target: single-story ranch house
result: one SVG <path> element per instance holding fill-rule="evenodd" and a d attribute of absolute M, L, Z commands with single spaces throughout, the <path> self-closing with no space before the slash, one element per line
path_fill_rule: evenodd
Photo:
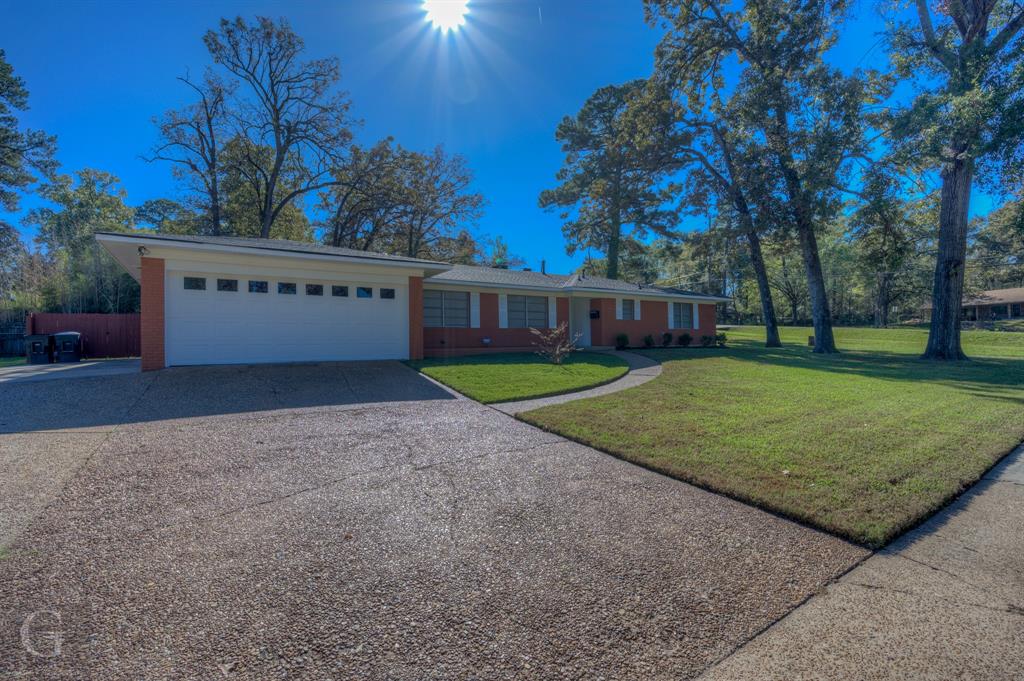
<path fill-rule="evenodd" d="M 553 328 L 564 321 L 583 347 L 613 347 L 616 335 L 625 332 L 634 346 L 650 333 L 660 342 L 662 332 L 689 333 L 696 340 L 716 332 L 716 303 L 727 299 L 678 290 L 581 275 L 564 275 L 461 265 L 283 240 L 104 232 L 95 237 L 141 285 L 141 338 L 143 371 L 178 365 L 394 359 L 532 349 L 531 328 Z"/>
<path fill-rule="evenodd" d="M 963 301 L 962 306 L 962 319 L 970 321 L 978 321 L 1011 319 L 1024 317 L 1024 287 L 983 291 L 979 294 Z"/>

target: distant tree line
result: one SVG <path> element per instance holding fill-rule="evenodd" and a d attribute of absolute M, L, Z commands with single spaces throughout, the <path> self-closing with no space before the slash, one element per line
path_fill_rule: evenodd
<path fill-rule="evenodd" d="M 95 243 L 94 232 L 148 229 L 163 233 L 289 239 L 457 262 L 510 266 L 519 262 L 500 239 L 482 239 L 474 230 L 486 202 L 473 188 L 473 175 L 464 157 L 447 153 L 441 145 L 426 151 L 408 150 L 389 138 L 366 147 L 353 141 L 359 122 L 351 116 L 348 96 L 338 88 L 341 68 L 336 58 L 306 59 L 303 42 L 286 23 L 261 17 L 252 22 L 225 19 L 202 37 L 212 60 L 199 79 L 186 74 L 179 79 L 193 100 L 154 119 L 159 141 L 143 158 L 168 165 L 181 190 L 178 196 L 156 198 L 130 208 L 117 176 L 89 168 L 66 175 L 57 173 L 56 139 L 38 131 L 20 131 L 15 112 L 27 108 L 28 92 L 0 51 L 0 201 L 9 212 L 17 209 L 20 194 L 33 189 L 47 204 L 28 213 L 24 225 L 36 229 L 35 249 L 24 243 L 12 225 L 0 223 L 0 307 L 80 312 L 118 312 L 138 309 L 138 285 Z"/>
<path fill-rule="evenodd" d="M 792 322 L 813 324 L 816 353 L 837 352 L 831 326 L 838 322 L 890 324 L 893 310 L 917 310 L 930 299 L 932 315 L 926 358 L 960 360 L 960 301 L 971 287 L 1019 284 L 1024 255 L 1021 249 L 1024 160 L 1024 7 L 1014 0 L 932 4 L 919 0 L 886 5 L 889 69 L 841 71 L 830 60 L 851 9 L 848 0 L 747 0 L 740 5 L 724 0 L 645 0 L 646 21 L 663 32 L 650 78 L 599 88 L 575 116 L 566 117 L 555 131 L 566 157 L 556 187 L 540 194 L 540 206 L 560 212 L 568 251 L 595 249 L 604 255 L 586 266 L 599 274 L 673 283 L 733 297 L 723 312 L 726 320 L 763 322 L 768 346 L 779 345 L 779 314 Z M 1009 198 L 1002 207 L 982 220 L 968 220 L 969 197 L 974 183 Z M 678 224 L 687 214 L 706 217 L 709 229 L 678 236 Z"/>

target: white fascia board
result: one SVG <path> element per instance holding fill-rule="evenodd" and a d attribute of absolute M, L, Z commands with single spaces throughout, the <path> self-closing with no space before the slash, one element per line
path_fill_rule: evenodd
<path fill-rule="evenodd" d="M 164 254 L 182 251 L 240 255 L 263 258 L 290 259 L 325 262 L 343 263 L 373 267 L 396 268 L 406 270 L 411 276 L 426 276 L 427 272 L 434 274 L 448 270 L 452 266 L 445 264 L 432 264 L 331 254 L 309 253 L 299 251 L 263 249 L 179 241 L 167 241 L 159 239 L 148 239 L 144 236 L 99 234 L 95 238 L 110 250 L 109 244 L 128 244 L 134 247 L 144 246 L 151 257 L 168 257 Z"/>
<path fill-rule="evenodd" d="M 730 302 L 730 298 L 714 296 L 673 294 L 645 291 L 614 290 L 577 287 L 556 287 L 514 284 L 500 284 L 485 282 L 434 280 L 426 278 L 423 287 L 444 290 L 479 290 L 494 291 L 511 290 L 534 291 L 564 297 L 605 297 L 609 298 L 624 297 L 647 300 L 668 300 L 706 303 Z"/>
<path fill-rule="evenodd" d="M 490 292 L 509 290 L 518 291 L 534 291 L 544 293 L 549 295 L 554 294 L 568 295 L 568 289 L 557 287 L 545 287 L 529 285 L 499 284 L 484 282 L 467 282 L 443 280 L 434 280 L 428 277 L 424 282 L 424 287 L 433 289 L 448 290 L 482 290 Z"/>
<path fill-rule="evenodd" d="M 626 298 L 649 300 L 666 300 L 695 302 L 706 304 L 731 301 L 731 298 L 716 296 L 675 294 L 644 291 L 617 290 L 571 287 L 563 291 L 570 291 L 574 294 L 589 294 L 585 297 Z"/>

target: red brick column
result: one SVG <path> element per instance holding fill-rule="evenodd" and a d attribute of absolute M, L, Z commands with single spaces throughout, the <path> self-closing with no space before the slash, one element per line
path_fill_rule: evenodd
<path fill-rule="evenodd" d="M 141 257 L 141 350 L 142 358 L 141 365 L 143 372 L 165 368 L 165 350 L 164 346 L 165 334 L 165 264 L 162 258 Z"/>
<path fill-rule="evenodd" d="M 423 358 L 424 341 L 423 324 L 423 278 L 410 276 L 408 280 L 409 317 L 409 359 L 417 360 Z"/>
<path fill-rule="evenodd" d="M 564 323 L 571 326 L 570 317 L 570 299 L 566 297 L 558 297 L 556 300 L 556 326 Z"/>

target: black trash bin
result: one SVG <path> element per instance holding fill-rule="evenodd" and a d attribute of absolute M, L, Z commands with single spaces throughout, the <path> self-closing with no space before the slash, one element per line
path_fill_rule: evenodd
<path fill-rule="evenodd" d="M 82 353 L 81 336 L 80 332 L 61 332 L 53 334 L 54 342 L 54 361 L 61 363 L 69 363 L 80 362 Z"/>
<path fill-rule="evenodd" d="M 29 364 L 48 364 L 53 362 L 53 338 L 49 335 L 25 335 L 27 360 Z"/>

